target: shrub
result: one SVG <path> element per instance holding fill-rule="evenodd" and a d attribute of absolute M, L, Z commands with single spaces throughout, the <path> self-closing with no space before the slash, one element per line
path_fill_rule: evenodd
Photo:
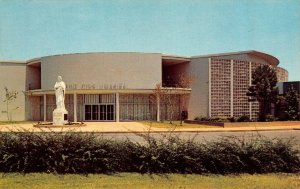
<path fill-rule="evenodd" d="M 250 120 L 249 116 L 245 115 L 241 116 L 237 119 L 237 122 L 249 122 Z"/>
<path fill-rule="evenodd" d="M 196 120 L 200 120 L 202 118 L 199 116 L 197 116 L 193 119 Z"/>
<path fill-rule="evenodd" d="M 228 118 L 226 117 L 221 117 L 223 116 L 219 117 L 202 117 L 198 116 L 193 119 L 195 120 L 203 121 L 214 122 L 228 122 Z"/>
<path fill-rule="evenodd" d="M 279 112 L 278 116 L 278 120 L 281 121 L 285 121 L 289 120 L 289 116 L 288 113 L 284 112 Z"/>
<path fill-rule="evenodd" d="M 152 137 L 150 133 L 146 134 L 136 134 L 144 139 L 144 142 L 139 143 L 128 140 L 118 140 L 106 139 L 101 136 L 92 133 L 88 134 L 68 132 L 64 133 L 35 133 L 28 132 L 24 133 L 0 133 L 0 172 L 21 172 L 25 173 L 34 172 L 46 172 L 63 174 L 68 173 L 77 173 L 81 174 L 96 173 L 136 172 L 141 173 L 189 173 L 202 174 L 213 173 L 213 174 L 254 173 L 285 172 L 290 173 L 300 172 L 300 161 L 299 152 L 293 148 L 293 143 L 289 140 L 268 139 L 259 137 L 251 138 L 241 138 L 227 137 L 214 141 L 207 141 L 202 143 L 196 142 L 193 139 L 185 140 L 171 134 L 167 134 L 158 139 Z"/>
<path fill-rule="evenodd" d="M 124 161 L 127 159 L 126 148 L 126 143 L 123 143 L 101 138 L 97 138 L 94 134 L 78 134 L 70 132 L 62 133 L 46 133 L 38 134 L 27 132 L 29 133 L 13 133 L 1 134 L 0 145 L 0 172 L 43 172 L 66 173 L 110 173 L 123 170 L 125 164 L 120 161 Z"/>
<path fill-rule="evenodd" d="M 300 120 L 300 114 L 299 112 L 296 118 L 296 120 Z"/>
<path fill-rule="evenodd" d="M 267 122 L 271 122 L 275 120 L 275 117 L 273 115 L 269 114 L 267 115 L 266 116 L 265 122 L 266 121 Z"/>
<path fill-rule="evenodd" d="M 230 117 L 227 119 L 231 122 L 236 122 L 236 118 L 234 117 Z"/>

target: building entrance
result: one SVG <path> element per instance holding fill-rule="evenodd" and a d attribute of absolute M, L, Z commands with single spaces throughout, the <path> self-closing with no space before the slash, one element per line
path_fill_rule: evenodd
<path fill-rule="evenodd" d="M 101 104 L 97 105 L 85 105 L 85 120 L 88 121 L 114 121 L 115 119 L 115 108 L 113 104 Z"/>
<path fill-rule="evenodd" d="M 84 95 L 84 120 L 87 121 L 115 121 L 116 116 L 115 115 L 115 94 L 101 94 L 97 95 Z"/>

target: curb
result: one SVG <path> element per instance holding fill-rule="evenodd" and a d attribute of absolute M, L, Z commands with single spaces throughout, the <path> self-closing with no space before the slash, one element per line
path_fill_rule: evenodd
<path fill-rule="evenodd" d="M 240 129 L 236 130 L 194 130 L 180 131 L 176 130 L 170 131 L 150 131 L 151 134 L 152 133 L 177 133 L 175 134 L 182 133 L 198 133 L 211 132 L 209 133 L 216 132 L 257 132 L 262 131 L 260 132 L 269 131 L 285 131 L 296 130 L 300 130 L 300 128 L 281 128 L 279 129 L 252 129 L 244 130 Z M 64 131 L 56 131 L 51 130 L 47 131 L 30 131 L 28 132 L 41 133 L 58 133 L 69 132 L 86 133 L 113 134 L 126 134 L 131 133 L 135 134 L 144 133 L 148 133 L 149 131 L 78 131 L 74 130 Z M 0 131 L 0 133 L 6 133 L 13 132 L 11 131 Z M 27 132 L 25 131 L 13 131 L 14 132 Z"/>
<path fill-rule="evenodd" d="M 225 130 L 227 131 L 222 130 L 218 130 L 212 131 L 213 130 L 203 131 L 204 130 L 198 131 L 190 131 L 192 130 L 186 131 L 152 131 L 149 133 L 171 133 L 169 132 L 176 133 L 196 133 L 213 132 L 246 132 L 263 131 L 285 131 L 296 130 L 300 130 L 300 128 L 290 128 L 286 129 L 269 129 L 253 130 L 255 129 L 249 130 Z M 117 132 L 109 131 L 95 131 L 94 133 L 112 134 L 119 134 L 136 133 L 148 133 L 148 131 L 115 131 Z M 82 133 L 89 133 L 89 131 L 82 131 Z"/>

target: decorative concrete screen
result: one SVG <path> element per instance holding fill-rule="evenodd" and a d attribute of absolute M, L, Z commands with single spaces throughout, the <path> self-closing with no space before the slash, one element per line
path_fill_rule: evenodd
<path fill-rule="evenodd" d="M 231 116 L 230 107 L 230 92 L 231 70 L 231 62 L 230 60 L 222 59 L 212 59 L 211 64 L 211 116 L 213 117 L 220 116 L 229 117 Z"/>

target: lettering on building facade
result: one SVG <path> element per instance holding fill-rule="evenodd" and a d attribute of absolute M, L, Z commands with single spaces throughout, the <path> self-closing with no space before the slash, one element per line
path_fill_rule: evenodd
<path fill-rule="evenodd" d="M 66 87 L 68 90 L 73 90 L 80 89 L 84 90 L 101 89 L 111 89 L 109 90 L 116 89 L 126 89 L 126 87 L 125 83 L 108 83 L 104 84 L 67 84 Z"/>

